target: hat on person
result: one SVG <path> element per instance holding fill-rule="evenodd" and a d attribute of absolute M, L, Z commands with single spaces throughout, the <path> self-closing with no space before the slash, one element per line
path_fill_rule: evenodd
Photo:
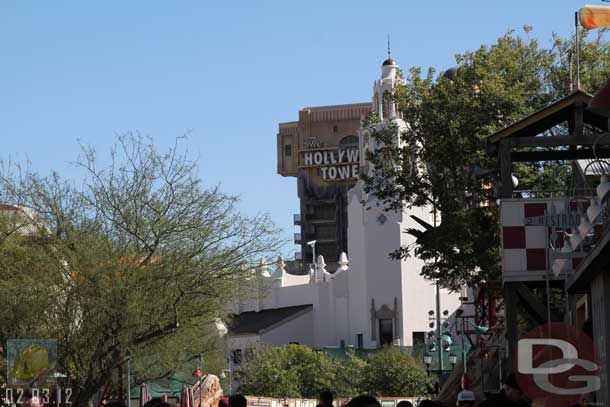
<path fill-rule="evenodd" d="M 462 390 L 459 394 L 458 392 L 457 400 L 458 402 L 461 401 L 476 401 L 475 395 L 472 391 L 466 390 Z"/>

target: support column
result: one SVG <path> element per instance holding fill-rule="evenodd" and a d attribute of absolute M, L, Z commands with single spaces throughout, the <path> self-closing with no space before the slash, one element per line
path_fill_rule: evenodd
<path fill-rule="evenodd" d="M 500 171 L 500 183 L 501 189 L 500 194 L 500 198 L 511 198 L 513 190 L 512 175 L 512 164 L 510 143 L 510 139 L 502 139 L 499 144 L 498 158 Z"/>
<path fill-rule="evenodd" d="M 511 361 L 517 348 L 518 334 L 518 319 L 517 296 L 517 287 L 519 283 L 504 283 L 504 296 L 505 318 L 505 325 L 506 329 L 505 336 L 508 347 L 507 359 Z M 510 364 L 507 364 L 507 368 L 511 369 Z"/>

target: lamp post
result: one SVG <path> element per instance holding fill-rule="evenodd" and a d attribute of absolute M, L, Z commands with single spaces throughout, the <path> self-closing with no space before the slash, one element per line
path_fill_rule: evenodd
<path fill-rule="evenodd" d="M 423 356 L 423 361 L 426 366 L 426 368 L 428 376 L 430 375 L 430 366 L 432 362 L 432 356 L 430 353 L 426 352 L 425 352 Z"/>
<path fill-rule="evenodd" d="M 436 312 L 433 310 L 429 310 L 428 313 L 430 322 L 429 326 L 432 330 L 428 333 L 429 346 L 428 350 L 435 353 L 438 349 L 438 371 L 440 376 L 444 370 L 444 363 L 443 352 L 448 352 L 451 345 L 451 337 L 447 333 L 442 331 L 441 327 L 446 328 L 449 311 L 445 309 L 441 315 L 440 306 L 440 291 L 438 283 L 437 284 Z M 447 348 L 445 347 L 443 342 L 446 342 Z"/>
<path fill-rule="evenodd" d="M 308 245 L 312 248 L 312 262 L 314 266 L 314 277 L 313 275 L 314 280 L 315 280 L 317 273 L 317 268 L 316 253 L 315 248 L 317 240 L 313 240 L 312 241 L 308 241 L 307 244 Z"/>
<path fill-rule="evenodd" d="M 127 407 L 131 407 L 131 386 L 130 381 L 131 377 L 130 361 L 131 359 L 128 355 L 127 360 Z"/>

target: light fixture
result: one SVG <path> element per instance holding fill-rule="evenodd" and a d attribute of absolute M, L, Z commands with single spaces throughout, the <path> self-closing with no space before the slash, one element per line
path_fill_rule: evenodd
<path fill-rule="evenodd" d="M 519 180 L 512 174 L 511 173 L 511 177 L 513 188 L 514 189 L 516 189 L 519 184 Z"/>
<path fill-rule="evenodd" d="M 455 366 L 457 362 L 457 355 L 453 352 L 449 354 L 449 361 L 452 366 Z"/>
<path fill-rule="evenodd" d="M 553 264 L 551 268 L 553 273 L 555 277 L 558 277 L 566 268 L 568 264 L 568 259 L 556 259 L 553 263 Z"/>
<path fill-rule="evenodd" d="M 590 206 L 588 207 L 586 212 L 589 222 L 593 224 L 595 221 L 603 211 L 603 207 L 601 204 L 597 203 L 597 200 L 593 199 L 591 199 Z"/>
<path fill-rule="evenodd" d="M 583 216 L 578 227 L 578 231 L 582 239 L 584 239 L 592 228 L 592 226 L 585 216 Z"/>
<path fill-rule="evenodd" d="M 423 361 L 426 366 L 428 367 L 431 365 L 432 361 L 432 355 L 428 353 L 424 353 L 423 357 Z"/>
<path fill-rule="evenodd" d="M 560 265 L 556 262 L 554 262 L 551 268 L 552 271 L 554 276 L 557 277 L 561 273 L 561 269 Z"/>
<path fill-rule="evenodd" d="M 602 175 L 600 179 L 600 183 L 597 187 L 596 191 L 598 196 L 599 201 L 602 202 L 604 201 L 610 191 L 610 182 L 607 177 L 606 175 Z"/>

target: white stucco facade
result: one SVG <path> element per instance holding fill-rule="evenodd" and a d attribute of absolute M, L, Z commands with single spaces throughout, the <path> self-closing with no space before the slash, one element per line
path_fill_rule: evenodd
<path fill-rule="evenodd" d="M 280 257 L 274 266 L 263 265 L 259 275 L 261 291 L 257 300 L 236 307 L 234 311 L 239 314 L 249 313 L 252 318 L 265 318 L 263 311 L 280 310 L 289 307 L 312 305 L 305 311 L 299 311 L 299 316 L 248 334 L 235 335 L 230 338 L 229 349 L 243 349 L 261 342 L 273 346 L 297 342 L 316 348 L 329 348 L 346 346 L 377 348 L 387 343 L 403 346 L 411 346 L 431 330 L 428 310 L 436 310 L 436 285 L 420 275 L 423 261 L 415 257 L 398 260 L 390 259 L 390 253 L 400 247 L 412 244 L 415 238 L 404 231 L 410 228 L 422 228 L 410 215 L 414 215 L 431 225 L 435 222 L 430 208 L 411 208 L 393 212 L 384 210 L 374 197 L 365 193 L 362 181 L 358 181 L 347 193 L 347 241 L 349 258 L 343 253 L 335 274 L 327 273 L 323 257 L 318 255 L 314 273 L 299 276 L 288 274 Z M 382 121 L 376 126 L 391 126 L 396 132 L 395 143 L 400 143 L 400 133 L 408 126 L 398 115 L 391 93 L 398 80 L 396 73 L 398 67 L 394 61 L 388 60 L 383 63 L 381 79 L 374 82 L 373 109 Z M 362 129 L 358 132 L 360 156 L 360 171 L 371 171 L 365 158 L 367 149 L 375 149 L 377 141 L 369 135 L 369 129 Z M 461 306 L 459 293 L 451 293 L 443 289 L 440 293 L 441 310 L 448 310 L 451 315 Z"/>

